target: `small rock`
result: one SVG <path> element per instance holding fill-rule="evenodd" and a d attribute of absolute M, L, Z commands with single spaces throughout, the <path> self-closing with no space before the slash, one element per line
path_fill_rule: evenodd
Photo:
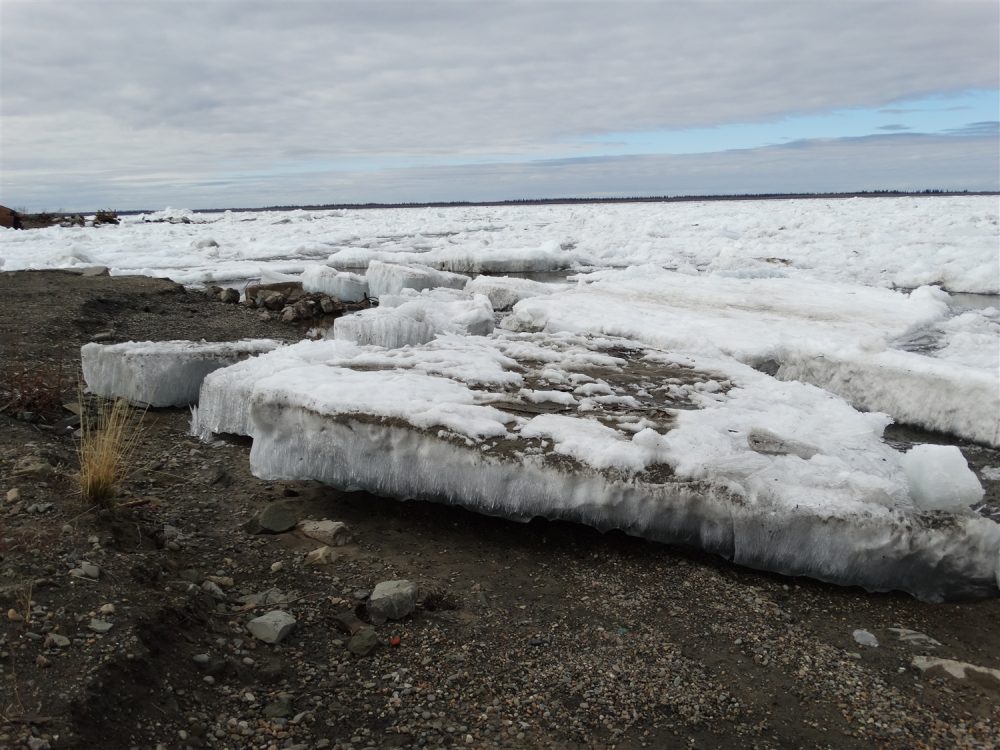
<path fill-rule="evenodd" d="M 279 320 L 284 323 L 291 323 L 298 319 L 298 315 L 294 307 L 289 306 L 284 308 L 281 312 Z"/>
<path fill-rule="evenodd" d="M 198 666 L 203 667 L 207 667 L 210 662 L 210 655 L 203 653 L 193 655 L 192 659 Z"/>
<path fill-rule="evenodd" d="M 369 655 L 380 645 L 380 641 L 373 628 L 364 628 L 351 637 L 347 644 L 347 650 L 356 657 L 365 657 Z"/>
<path fill-rule="evenodd" d="M 285 305 L 285 296 L 277 292 L 269 292 L 263 298 L 263 306 L 272 311 L 281 310 Z"/>
<path fill-rule="evenodd" d="M 324 314 L 330 314 L 337 310 L 337 306 L 331 298 L 327 296 L 320 297 L 319 304 L 321 309 Z"/>
<path fill-rule="evenodd" d="M 51 746 L 49 741 L 41 738 L 31 737 L 27 741 L 27 747 L 31 750 L 50 750 Z"/>
<path fill-rule="evenodd" d="M 84 561 L 79 563 L 78 567 L 70 571 L 71 576 L 86 578 L 94 580 L 98 580 L 100 576 L 100 569 L 97 565 Z"/>
<path fill-rule="evenodd" d="M 44 513 L 50 510 L 54 507 L 54 503 L 50 502 L 44 503 L 36 503 L 32 504 L 27 508 L 27 512 L 32 513 Z"/>
<path fill-rule="evenodd" d="M 268 505 L 245 526 L 249 532 L 259 534 L 272 534 L 283 533 L 295 527 L 298 522 L 298 516 L 301 504 L 282 501 L 277 501 Z"/>
<path fill-rule="evenodd" d="M 342 546 L 348 544 L 352 539 L 347 525 L 342 522 L 327 520 L 314 521 L 309 519 L 298 523 L 299 529 L 307 536 L 329 546 Z"/>
<path fill-rule="evenodd" d="M 918 669 L 923 673 L 929 673 L 933 676 L 946 676 L 963 681 L 967 680 L 995 690 L 1000 690 L 1000 670 L 980 666 L 948 659 L 935 658 L 922 656 L 915 656 L 911 662 L 912 666 Z"/>
<path fill-rule="evenodd" d="M 8 490 L 5 497 L 8 503 L 13 503 L 19 501 L 21 493 L 20 494 L 20 489 L 15 487 Z"/>
<path fill-rule="evenodd" d="M 19 622 L 23 621 L 23 617 L 18 610 L 14 608 L 9 608 L 7 614 L 7 619 L 12 622 Z"/>
<path fill-rule="evenodd" d="M 272 563 L 270 567 L 271 572 L 277 572 L 283 569 L 284 565 L 282 561 L 277 561 Z"/>
<path fill-rule="evenodd" d="M 266 705 L 263 710 L 263 716 L 266 718 L 288 718 L 294 714 L 291 701 L 291 696 L 287 694 L 280 694 L 276 700 Z"/>
<path fill-rule="evenodd" d="M 54 647 L 61 648 L 65 648 L 69 646 L 71 642 L 69 638 L 63 635 L 56 633 L 48 633 L 44 642 L 44 646 L 48 648 Z"/>
<path fill-rule="evenodd" d="M 852 635 L 855 641 L 860 645 L 876 648 L 879 644 L 877 638 L 869 631 L 862 629 L 857 629 L 853 631 Z"/>
<path fill-rule="evenodd" d="M 280 610 L 274 610 L 254 619 L 247 624 L 247 628 L 256 638 L 267 643 L 279 643 L 291 633 L 296 624 L 295 618 L 287 612 Z"/>
<path fill-rule="evenodd" d="M 889 631 L 893 633 L 903 642 L 916 647 L 921 647 L 932 648 L 942 645 L 937 640 L 921 632 L 904 628 L 889 628 Z"/>
<path fill-rule="evenodd" d="M 818 449 L 812 446 L 786 439 L 766 429 L 757 428 L 751 430 L 747 435 L 747 444 L 755 452 L 771 455 L 795 455 L 804 460 L 808 460 L 818 453 Z"/>
<path fill-rule="evenodd" d="M 28 455 L 17 461 L 14 467 L 12 474 L 16 476 L 24 476 L 47 477 L 53 473 L 54 467 L 47 461 L 36 456 Z"/>
<path fill-rule="evenodd" d="M 87 626 L 93 632 L 101 634 L 108 632 L 113 627 L 112 623 L 96 618 L 92 618 Z"/>
<path fill-rule="evenodd" d="M 325 565 L 333 562 L 338 555 L 332 547 L 325 545 L 307 553 L 304 561 L 304 565 L 309 566 L 316 566 Z"/>
<path fill-rule="evenodd" d="M 236 289 L 228 288 L 222 290 L 219 295 L 219 298 L 221 302 L 229 304 L 234 304 L 239 302 L 240 298 L 239 292 Z"/>
<path fill-rule="evenodd" d="M 223 600 L 227 597 L 225 593 L 217 584 L 212 581 L 207 580 L 201 585 L 202 590 L 209 594 L 214 599 L 219 600 Z"/>
<path fill-rule="evenodd" d="M 100 606 L 98 613 L 105 616 L 114 614 L 116 609 L 114 604 L 110 603 L 107 603 Z"/>
<path fill-rule="evenodd" d="M 376 625 L 388 619 L 400 619 L 412 613 L 416 607 L 417 591 L 417 585 L 407 580 L 396 580 L 378 583 L 370 596 L 367 606 L 369 614 Z"/>

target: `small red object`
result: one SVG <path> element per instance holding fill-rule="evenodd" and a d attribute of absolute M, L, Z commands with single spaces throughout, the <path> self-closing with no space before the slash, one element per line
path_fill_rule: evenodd
<path fill-rule="evenodd" d="M 398 647 L 401 642 L 400 636 L 391 636 L 390 643 L 391 647 Z"/>

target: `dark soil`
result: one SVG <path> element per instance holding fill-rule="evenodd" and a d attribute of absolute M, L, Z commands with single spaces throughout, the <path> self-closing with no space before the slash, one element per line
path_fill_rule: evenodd
<path fill-rule="evenodd" d="M 564 523 L 514 523 L 440 505 L 396 501 L 299 482 L 264 482 L 249 474 L 245 439 L 203 443 L 188 435 L 188 410 L 150 410 L 131 474 L 109 510 L 87 507 L 76 488 L 75 415 L 61 406 L 76 401 L 79 347 L 96 336 L 106 341 L 265 337 L 298 340 L 305 328 L 260 319 L 258 312 L 156 279 L 18 271 L 0 277 L 0 747 L 73 748 L 298 747 L 721 748 L 991 748 L 1000 745 L 1000 685 L 921 674 L 910 663 L 920 653 L 1000 669 L 1000 600 L 933 605 L 899 594 L 878 594 L 746 570 L 706 555 Z M 414 580 L 421 593 L 413 616 L 375 627 L 381 646 L 367 658 L 351 656 L 337 615 L 364 614 L 363 596 L 382 580 Z M 304 567 L 303 554 L 319 545 L 297 533 L 252 536 L 242 525 L 270 503 L 284 503 L 299 517 L 345 521 L 355 537 L 328 566 Z M 279 645 L 265 645 L 246 632 L 247 619 L 280 607 L 299 620 L 293 635 Z M 998 451 L 959 443 L 975 469 L 1000 466 Z M 905 644 L 888 630 L 894 626 L 920 631 L 941 642 L 937 647 Z M 238 597 L 277 588 L 285 603 L 246 605 Z M 97 581 L 69 575 L 84 560 L 100 567 Z M 858 645 L 851 633 L 863 627 L 880 640 L 877 649 Z M 892 434 L 903 445 L 926 437 L 902 430 Z M 92 618 L 112 624 L 105 634 L 91 630 Z M 1000 481 L 982 480 L 995 501 Z"/>

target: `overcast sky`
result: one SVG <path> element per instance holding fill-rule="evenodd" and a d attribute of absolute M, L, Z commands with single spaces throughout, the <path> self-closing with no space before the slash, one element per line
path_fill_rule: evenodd
<path fill-rule="evenodd" d="M 31 210 L 249 206 L 377 201 L 489 200 L 549 197 L 910 189 L 1000 190 L 1000 41 L 1000 11 L 995 0 L 909 0 L 629 2 L 387 2 L 176 0 L 1 0 L 0 10 L 0 204 Z"/>

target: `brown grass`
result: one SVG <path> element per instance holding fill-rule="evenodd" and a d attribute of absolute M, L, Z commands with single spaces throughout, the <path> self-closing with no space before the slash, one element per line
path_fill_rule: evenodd
<path fill-rule="evenodd" d="M 81 416 L 81 431 L 78 447 L 80 466 L 80 488 L 85 501 L 107 507 L 114 496 L 120 483 L 130 472 L 133 458 L 142 433 L 141 425 L 145 410 L 134 409 L 125 399 L 118 399 L 113 402 L 105 401 L 94 411 L 84 406 Z"/>

